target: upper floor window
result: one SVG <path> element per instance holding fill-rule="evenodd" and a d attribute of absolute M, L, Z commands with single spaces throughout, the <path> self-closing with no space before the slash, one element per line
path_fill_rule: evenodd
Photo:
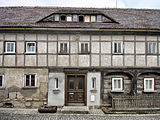
<path fill-rule="evenodd" d="M 155 42 L 148 42 L 148 47 L 147 52 L 150 54 L 156 54 L 157 52 L 157 43 Z"/>
<path fill-rule="evenodd" d="M 23 87 L 36 87 L 36 83 L 37 79 L 36 74 L 25 74 L 24 76 Z"/>
<path fill-rule="evenodd" d="M 102 16 L 101 15 L 97 15 L 97 22 L 102 22 Z"/>
<path fill-rule="evenodd" d="M 144 78 L 144 92 L 148 92 L 146 91 L 150 92 L 148 91 L 154 91 L 154 86 L 155 82 L 154 78 Z"/>
<path fill-rule="evenodd" d="M 26 42 L 26 53 L 36 53 L 36 42 Z"/>
<path fill-rule="evenodd" d="M 90 16 L 85 16 L 84 22 L 90 22 Z"/>
<path fill-rule="evenodd" d="M 79 22 L 84 22 L 84 16 L 79 16 Z"/>
<path fill-rule="evenodd" d="M 96 16 L 91 16 L 91 22 L 96 22 Z"/>
<path fill-rule="evenodd" d="M 55 15 L 54 18 L 55 21 L 59 21 L 59 15 Z"/>
<path fill-rule="evenodd" d="M 89 53 L 89 42 L 80 42 L 79 44 L 79 48 L 81 49 L 79 49 L 80 53 Z"/>
<path fill-rule="evenodd" d="M 123 43 L 121 42 L 113 42 L 113 53 L 115 53 L 119 54 L 123 53 Z"/>
<path fill-rule="evenodd" d="M 61 21 L 65 21 L 64 22 L 66 21 L 66 16 L 64 15 L 61 16 Z"/>
<path fill-rule="evenodd" d="M 78 16 L 77 15 L 73 15 L 73 22 L 77 22 L 78 20 Z"/>
<path fill-rule="evenodd" d="M 0 88 L 4 88 L 5 87 L 4 76 L 5 75 L 0 75 Z"/>
<path fill-rule="evenodd" d="M 8 53 L 15 53 L 15 42 L 6 42 L 6 43 L 5 47 L 6 45 L 5 52 Z"/>
<path fill-rule="evenodd" d="M 72 16 L 67 16 L 67 21 L 70 22 L 72 21 Z"/>
<path fill-rule="evenodd" d="M 67 42 L 60 42 L 59 45 L 59 53 L 64 53 L 64 54 L 69 52 L 69 43 Z"/>
<path fill-rule="evenodd" d="M 112 90 L 115 91 L 113 90 L 118 91 L 122 91 L 123 89 L 123 78 L 112 78 Z"/>

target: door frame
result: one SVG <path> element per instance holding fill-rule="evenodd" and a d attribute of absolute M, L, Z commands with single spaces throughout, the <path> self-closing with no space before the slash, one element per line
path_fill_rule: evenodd
<path fill-rule="evenodd" d="M 87 103 L 87 74 L 85 73 L 66 73 L 65 76 L 65 105 L 68 106 L 67 97 L 68 97 L 67 94 L 67 86 L 68 88 L 67 84 L 68 86 L 67 80 L 67 76 L 70 75 L 84 75 L 85 79 L 84 80 L 84 104 L 86 107 Z"/>

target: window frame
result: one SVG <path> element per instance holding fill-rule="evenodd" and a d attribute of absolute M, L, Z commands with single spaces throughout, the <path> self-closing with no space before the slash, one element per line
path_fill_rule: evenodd
<path fill-rule="evenodd" d="M 95 15 L 91 15 L 90 22 L 92 23 L 96 22 L 96 16 Z M 94 19 L 93 20 L 93 18 L 94 18 Z"/>
<path fill-rule="evenodd" d="M 102 19 L 102 15 L 97 15 L 96 18 L 97 23 L 98 22 L 102 22 L 103 18 Z M 101 21 L 99 21 L 98 17 L 101 17 Z"/>
<path fill-rule="evenodd" d="M 1 89 L 5 88 L 5 75 L 4 74 L 0 74 L 1 77 L 2 75 L 2 86 L 0 86 L 0 90 Z"/>
<path fill-rule="evenodd" d="M 124 78 L 120 77 L 114 77 L 110 80 L 112 80 L 112 89 L 111 87 L 112 91 L 116 91 L 119 92 L 120 90 L 120 92 L 124 90 Z M 120 80 L 121 81 L 120 85 L 121 83 L 121 88 L 115 88 L 114 83 L 115 80 Z"/>
<path fill-rule="evenodd" d="M 157 54 L 158 49 L 157 48 L 157 42 L 151 42 L 147 42 L 147 54 Z M 154 49 L 153 48 L 153 44 L 155 43 L 156 44 L 155 49 L 155 51 L 153 51 Z M 152 44 L 151 51 L 149 50 L 150 48 L 150 44 Z"/>
<path fill-rule="evenodd" d="M 147 77 L 143 79 L 143 84 L 144 92 L 154 92 L 155 90 L 155 78 L 147 78 Z M 152 88 L 151 89 L 147 88 L 146 83 L 146 81 L 152 81 Z M 149 86 L 148 85 L 148 87 L 149 87 Z"/>
<path fill-rule="evenodd" d="M 37 88 L 37 73 L 26 73 L 24 74 L 23 75 L 23 88 Z M 32 75 L 36 76 L 35 77 L 35 85 L 33 86 L 31 86 L 31 74 Z M 29 86 L 26 86 L 26 75 L 29 75 L 30 76 L 29 79 Z"/>
<path fill-rule="evenodd" d="M 58 15 L 54 15 L 54 21 L 56 22 L 60 21 L 60 16 Z M 56 19 L 56 17 L 57 17 L 57 18 Z"/>
<path fill-rule="evenodd" d="M 37 49 L 36 51 L 36 46 L 37 46 L 35 41 L 27 41 L 25 46 L 26 46 L 25 52 L 31 54 L 32 54 L 36 53 Z M 34 43 L 35 46 L 35 50 L 33 52 L 31 51 L 32 52 L 28 51 L 27 47 L 28 43 Z"/>
<path fill-rule="evenodd" d="M 79 53 L 82 54 L 86 54 L 90 53 L 90 43 L 88 42 L 79 42 Z M 85 46 L 84 48 L 84 52 L 81 51 L 82 47 L 81 49 L 82 45 L 83 44 L 88 44 L 88 51 L 85 50 Z"/>
<path fill-rule="evenodd" d="M 124 50 L 123 51 L 124 45 L 122 41 L 113 41 L 112 44 L 112 53 L 115 54 L 123 54 Z M 121 46 L 120 51 L 121 49 L 120 53 L 118 50 L 120 49 L 118 47 L 120 46 L 117 45 L 117 50 L 118 52 L 113 51 L 115 50 L 115 44 L 118 44 L 120 43 Z"/>
<path fill-rule="evenodd" d="M 61 54 L 69 54 L 69 42 L 58 42 L 58 53 Z M 63 52 L 66 51 L 64 49 L 64 44 L 67 44 L 67 52 Z M 62 53 L 61 50 L 61 44 L 63 44 L 63 51 Z"/>
<path fill-rule="evenodd" d="M 14 41 L 6 41 L 5 44 L 5 53 L 15 53 L 16 51 L 14 50 L 16 50 L 15 46 L 16 48 L 16 42 Z M 7 44 L 9 43 L 13 43 L 14 47 L 13 46 L 13 51 L 9 51 L 7 50 L 8 46 Z"/>
<path fill-rule="evenodd" d="M 84 18 L 84 22 L 88 23 L 91 22 L 91 17 L 89 15 L 85 15 Z"/>

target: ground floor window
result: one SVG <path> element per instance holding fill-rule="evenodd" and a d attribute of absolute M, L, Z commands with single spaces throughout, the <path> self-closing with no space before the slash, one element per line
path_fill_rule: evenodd
<path fill-rule="evenodd" d="M 24 80 L 23 84 L 24 82 L 23 87 L 36 87 L 36 80 L 37 82 L 36 78 L 36 74 L 25 74 L 24 76 Z"/>
<path fill-rule="evenodd" d="M 4 86 L 4 75 L 0 75 L 0 88 L 4 88 L 5 84 Z"/>
<path fill-rule="evenodd" d="M 122 91 L 123 89 L 123 78 L 112 78 L 112 90 L 115 91 Z"/>
<path fill-rule="evenodd" d="M 154 82 L 155 82 L 154 78 L 144 78 L 144 91 L 154 91 Z"/>

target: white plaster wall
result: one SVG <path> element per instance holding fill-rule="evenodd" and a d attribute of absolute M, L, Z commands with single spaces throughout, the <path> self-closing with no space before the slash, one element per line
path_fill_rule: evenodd
<path fill-rule="evenodd" d="M 100 106 L 100 91 L 101 77 L 101 73 L 99 72 L 88 72 L 87 75 L 87 106 Z M 95 77 L 96 79 L 96 88 L 94 89 L 93 90 L 91 85 L 92 83 L 92 78 Z M 94 95 L 95 97 L 95 101 L 91 101 L 91 95 Z"/>
<path fill-rule="evenodd" d="M 48 105 L 51 106 L 64 106 L 65 102 L 65 74 L 63 73 L 49 73 L 49 77 L 48 90 Z M 58 83 L 59 87 L 58 89 L 55 89 L 55 78 L 58 78 L 58 82 L 60 83 Z"/>

